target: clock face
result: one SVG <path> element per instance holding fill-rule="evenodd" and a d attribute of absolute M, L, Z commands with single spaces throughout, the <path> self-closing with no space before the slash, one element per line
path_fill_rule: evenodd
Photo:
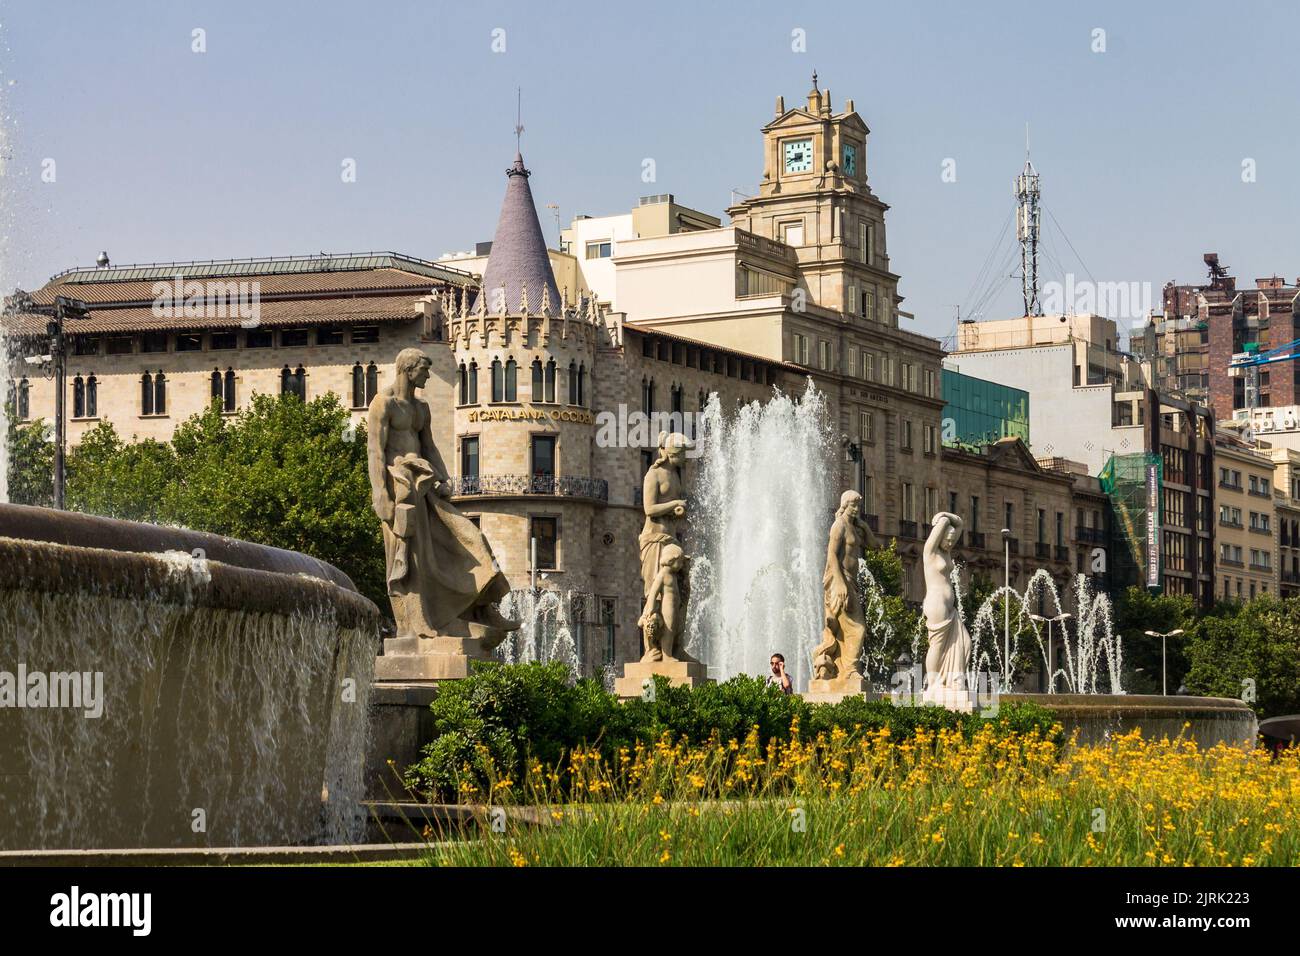
<path fill-rule="evenodd" d="M 812 139 L 803 139 L 795 141 L 788 141 L 783 144 L 784 160 L 784 168 L 786 173 L 797 173 L 809 171 L 812 167 Z"/>
<path fill-rule="evenodd" d="M 852 176 L 856 176 L 857 168 L 857 147 L 852 144 L 844 144 L 843 149 L 843 158 L 842 167 L 845 175 Z"/>

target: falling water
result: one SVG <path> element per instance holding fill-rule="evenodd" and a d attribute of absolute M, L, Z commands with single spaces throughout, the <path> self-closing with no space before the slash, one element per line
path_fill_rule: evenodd
<path fill-rule="evenodd" d="M 500 603 L 503 616 L 523 622 L 521 628 L 508 636 L 496 650 L 496 655 L 506 663 L 543 662 L 559 661 L 565 664 L 575 676 L 583 673 L 583 629 L 595 600 L 593 595 L 583 591 L 521 588 L 512 590 Z"/>
<path fill-rule="evenodd" d="M 77 709 L 7 709 L 0 712 L 6 728 L 0 744 L 0 849 L 82 847 L 275 845 L 309 839 L 329 843 L 358 841 L 365 825 L 360 810 L 375 636 L 367 627 L 345 627 L 327 610 L 270 613 L 227 609 L 147 595 L 131 598 L 100 591 L 86 582 L 89 591 L 0 590 L 0 634 L 6 635 L 1 670 L 102 673 L 103 713 L 96 719 Z M 188 572 L 175 557 L 155 556 L 172 577 L 192 573 L 196 592 L 208 589 L 207 568 L 197 563 Z"/>
<path fill-rule="evenodd" d="M 1035 608 L 1043 607 L 1045 617 L 1058 618 L 1065 606 L 1051 575 L 1041 568 L 1031 576 L 1023 593 L 1007 587 L 999 588 L 982 603 L 970 628 L 972 640 L 971 671 L 1007 675 L 1004 647 L 1007 623 L 1005 616 L 996 613 L 995 606 L 1005 594 L 1010 604 L 1010 645 L 1012 662 L 1021 656 L 1021 640 L 1027 640 L 1044 673 L 1049 673 L 1047 690 L 1083 694 L 1121 694 L 1122 642 L 1114 630 L 1110 598 L 1090 587 L 1086 575 L 1076 575 L 1072 618 L 1053 621 L 1051 629 L 1052 643 L 1060 648 L 1059 657 L 1054 650 L 1049 661 L 1047 624 L 1034 619 Z"/>
<path fill-rule="evenodd" d="M 700 458 L 689 494 L 690 607 L 687 624 L 687 650 L 707 665 L 711 678 L 724 679 L 740 673 L 766 675 L 771 653 L 783 652 L 796 690 L 806 689 L 810 676 L 812 651 L 820 639 L 823 621 L 822 576 L 835 500 L 833 477 L 834 448 L 831 441 L 825 397 L 810 383 L 798 400 L 776 391 L 766 403 L 752 402 L 724 416 L 717 395 L 711 396 L 701 419 Z"/>
<path fill-rule="evenodd" d="M 14 186 L 10 164 L 12 144 L 9 84 L 13 83 L 0 68 L 0 295 L 7 295 L 14 290 L 14 278 L 12 274 L 12 234 L 15 224 Z M 9 351 L 4 326 L 0 322 L 0 503 L 8 501 L 9 454 L 7 408 L 10 391 Z M 7 37 L 0 33 L 0 63 L 9 60 Z"/>

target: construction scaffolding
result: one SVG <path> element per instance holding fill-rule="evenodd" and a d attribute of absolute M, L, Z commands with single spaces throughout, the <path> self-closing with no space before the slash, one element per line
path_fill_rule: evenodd
<path fill-rule="evenodd" d="M 1099 476 L 1102 489 L 1109 497 L 1114 516 L 1110 568 L 1113 583 L 1118 586 L 1140 585 L 1154 592 L 1162 589 L 1162 494 L 1163 472 L 1161 456 L 1146 452 L 1111 456 Z"/>

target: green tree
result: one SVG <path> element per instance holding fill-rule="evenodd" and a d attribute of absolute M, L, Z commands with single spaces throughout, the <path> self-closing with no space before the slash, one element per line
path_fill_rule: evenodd
<path fill-rule="evenodd" d="M 68 458 L 67 505 L 72 510 L 132 520 L 154 522 L 176 520 L 167 510 L 168 495 L 176 481 L 175 456 L 169 444 L 150 439 L 135 443 L 123 442 L 110 422 L 103 420 L 85 434 Z"/>
<path fill-rule="evenodd" d="M 351 414 L 333 394 L 305 403 L 293 396 L 258 395 L 238 416 L 225 416 L 216 403 L 178 426 L 170 444 L 156 441 L 124 442 L 106 422 L 90 430 L 69 456 L 68 505 L 76 510 L 187 527 L 305 553 L 332 563 L 350 576 L 360 591 L 385 612 L 389 610 L 379 523 L 371 508 L 364 428 L 353 425 Z"/>
<path fill-rule="evenodd" d="M 1123 687 L 1131 693 L 1160 693 L 1162 684 L 1161 641 L 1146 636 L 1146 630 L 1167 633 L 1177 629 L 1190 633 L 1196 622 L 1197 610 L 1193 597 L 1189 595 L 1152 594 L 1144 588 L 1133 586 L 1120 595 L 1114 604 L 1113 630 L 1123 640 Z M 1166 672 L 1169 689 L 1175 689 L 1183 682 L 1188 670 L 1187 636 L 1164 641 L 1167 648 Z"/>
<path fill-rule="evenodd" d="M 16 422 L 12 404 L 6 406 L 6 439 L 8 455 L 7 485 L 9 501 L 16 504 L 52 506 L 53 494 L 54 442 L 48 433 L 49 427 L 42 418 L 25 425 Z"/>
<path fill-rule="evenodd" d="M 1300 598 L 1281 599 L 1265 595 L 1243 604 L 1231 603 L 1219 605 L 1197 622 L 1185 649 L 1190 668 L 1185 678 L 1191 693 L 1232 698 L 1254 695 L 1253 707 L 1263 717 L 1300 713 Z"/>

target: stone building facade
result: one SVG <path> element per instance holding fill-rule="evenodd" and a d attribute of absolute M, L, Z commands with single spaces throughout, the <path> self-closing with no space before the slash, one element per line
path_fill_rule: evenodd
<path fill-rule="evenodd" d="M 72 445 L 96 419 L 110 419 L 126 438 L 167 438 L 182 419 L 217 399 L 233 414 L 256 392 L 292 391 L 309 399 L 333 391 L 359 417 L 375 392 L 389 382 L 398 351 L 422 347 L 434 364 L 424 395 L 434 412 L 433 430 L 459 507 L 478 522 L 516 593 L 561 592 L 585 672 L 639 657 L 641 486 L 661 428 L 694 434 L 696 416 L 713 393 L 725 408 L 814 385 L 826 396 L 835 445 L 835 485 L 861 491 L 867 520 L 883 540 L 897 539 L 910 600 L 923 596 L 917 561 L 934 512 L 953 509 L 968 521 L 962 551 L 971 566 L 1001 580 L 1003 526 L 1013 531 L 1013 583 L 1020 585 L 1041 565 L 1062 585 L 1077 566 L 1070 474 L 1039 465 L 1016 438 L 981 449 L 944 450 L 939 342 L 900 327 L 902 297 L 887 252 L 883 204 L 866 181 L 867 128 L 849 100 L 838 114 L 815 84 L 805 103 L 787 111 L 782 101 L 763 131 L 764 175 L 760 192 L 733 205 L 728 226 L 671 201 L 657 202 L 605 247 L 599 219 L 569 233 L 583 248 L 562 253 L 546 249 L 522 156 L 512 162 L 495 236 L 476 256 L 434 263 L 394 254 L 80 270 L 57 277 L 37 294 L 43 303 L 62 293 L 87 300 L 93 309 L 69 368 L 70 409 L 75 381 L 97 383 L 94 413 L 77 416 L 68 435 Z M 235 281 L 259 282 L 259 315 L 253 328 L 242 315 L 159 316 L 153 307 L 154 283 Z M 25 410 L 31 419 L 52 414 L 49 381 L 29 382 Z M 601 435 L 638 415 L 655 417 L 642 434 Z M 13 329 L 38 349 L 43 320 L 28 316 Z M 165 378 L 165 410 L 157 412 L 157 374 Z M 146 411 L 145 382 L 153 384 L 155 410 Z"/>
<path fill-rule="evenodd" d="M 1242 601 L 1279 592 L 1278 583 L 1277 511 L 1274 499 L 1274 464 L 1267 453 L 1258 451 L 1227 435 L 1220 435 L 1216 440 L 1215 456 L 1217 512 L 1216 520 L 1217 590 L 1219 599 Z"/>

